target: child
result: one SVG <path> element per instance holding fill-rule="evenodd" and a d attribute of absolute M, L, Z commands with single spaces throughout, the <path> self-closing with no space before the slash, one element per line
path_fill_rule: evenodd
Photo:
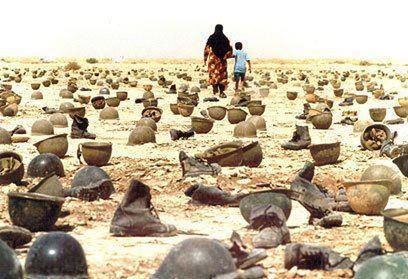
<path fill-rule="evenodd" d="M 241 42 L 237 42 L 236 44 L 235 42 L 235 49 L 236 49 L 234 53 L 235 60 L 234 71 L 234 79 L 236 83 L 235 87 L 235 91 L 238 91 L 239 83 L 241 81 L 243 86 L 245 81 L 246 67 L 246 63 L 248 63 L 250 73 L 252 72 L 250 59 L 247 53 L 243 52 L 242 49 L 243 46 Z"/>

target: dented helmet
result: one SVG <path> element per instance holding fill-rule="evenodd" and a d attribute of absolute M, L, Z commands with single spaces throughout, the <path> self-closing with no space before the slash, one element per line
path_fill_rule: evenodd
<path fill-rule="evenodd" d="M 28 252 L 25 264 L 25 271 L 28 278 L 88 278 L 88 270 L 85 255 L 81 245 L 77 240 L 68 234 L 63 232 L 52 232 L 41 236 L 33 243 Z"/>
<path fill-rule="evenodd" d="M 236 269 L 234 261 L 229 251 L 219 242 L 215 240 L 203 238 L 191 238 L 181 242 L 172 248 L 169 253 L 163 261 L 161 265 L 152 278 L 156 279 L 171 278 L 185 278 L 206 279 L 216 277 L 214 276 L 234 272 Z"/>
<path fill-rule="evenodd" d="M 105 171 L 98 167 L 94 166 L 85 166 L 76 173 L 73 179 L 71 184 L 71 188 L 66 195 L 79 198 L 83 200 L 92 201 L 100 198 L 103 199 L 108 199 L 114 191 L 114 187 L 110 177 Z"/>

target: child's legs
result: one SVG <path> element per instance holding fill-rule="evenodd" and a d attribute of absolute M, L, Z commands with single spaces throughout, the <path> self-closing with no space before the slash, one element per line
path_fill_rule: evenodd
<path fill-rule="evenodd" d="M 235 72 L 234 75 L 235 85 L 235 89 L 238 90 L 241 77 L 241 73 L 237 72 Z"/>
<path fill-rule="evenodd" d="M 243 73 L 241 75 L 241 85 L 243 89 L 244 87 L 244 86 L 246 79 L 246 75 L 247 74 Z"/>

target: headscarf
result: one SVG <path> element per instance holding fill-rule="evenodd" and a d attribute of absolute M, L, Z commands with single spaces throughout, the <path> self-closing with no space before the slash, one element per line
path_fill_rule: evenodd
<path fill-rule="evenodd" d="M 218 58 L 223 59 L 226 53 L 232 49 L 230 45 L 229 39 L 224 35 L 223 31 L 223 27 L 220 23 L 215 26 L 215 30 L 213 34 L 209 37 L 207 41 L 207 45 L 212 48 L 212 51 Z"/>

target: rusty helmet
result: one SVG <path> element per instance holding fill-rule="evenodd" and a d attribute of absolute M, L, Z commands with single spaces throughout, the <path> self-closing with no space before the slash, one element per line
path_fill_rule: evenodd
<path fill-rule="evenodd" d="M 153 131 L 150 127 L 144 126 L 140 126 L 138 127 L 137 127 L 131 132 L 129 136 L 127 145 L 139 145 L 147 143 L 155 143 L 156 141 L 154 130 Z"/>
<path fill-rule="evenodd" d="M 54 129 L 52 123 L 48 120 L 44 119 L 40 119 L 40 120 L 35 121 L 33 125 L 32 126 L 31 131 L 32 135 L 50 135 L 54 134 Z"/>

